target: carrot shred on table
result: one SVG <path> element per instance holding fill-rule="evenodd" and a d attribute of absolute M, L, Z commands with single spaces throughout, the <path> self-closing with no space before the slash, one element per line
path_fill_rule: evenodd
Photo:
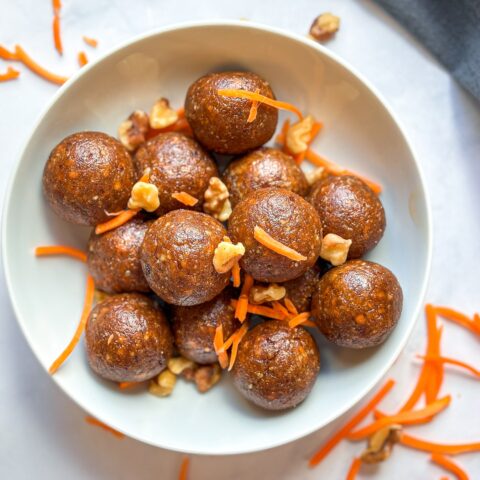
<path fill-rule="evenodd" d="M 355 457 L 352 462 L 346 477 L 346 480 L 355 480 L 358 473 L 361 467 L 362 462 L 360 458 L 356 457 Z"/>
<path fill-rule="evenodd" d="M 238 301 L 235 308 L 235 316 L 242 324 L 245 320 L 248 312 L 249 301 L 248 303 L 248 298 L 250 290 L 253 285 L 254 281 L 253 277 L 249 274 L 245 272 L 244 281 Z"/>
<path fill-rule="evenodd" d="M 80 67 L 81 67 L 85 66 L 88 62 L 88 59 L 86 54 L 84 51 L 80 51 L 78 54 L 77 59 Z"/>
<path fill-rule="evenodd" d="M 16 53 L 8 50 L 4 47 L 1 44 L 0 46 L 0 58 L 2 58 L 4 60 L 19 60 L 19 59 Z"/>
<path fill-rule="evenodd" d="M 432 356 L 426 355 L 428 356 L 417 355 L 418 358 L 435 363 L 442 364 L 447 364 L 457 366 L 465 369 L 469 371 L 476 376 L 480 377 L 480 370 L 474 367 L 467 363 L 453 358 L 440 356 L 430 355 Z"/>
<path fill-rule="evenodd" d="M 228 355 L 224 349 L 223 350 L 224 342 L 223 331 L 223 327 L 221 324 L 216 327 L 214 339 L 214 348 L 218 358 L 219 363 L 222 369 L 227 368 L 228 364 Z"/>
<path fill-rule="evenodd" d="M 435 310 L 437 314 L 443 318 L 456 323 L 468 329 L 474 333 L 480 336 L 480 322 L 475 322 L 475 319 L 471 319 L 466 315 L 456 310 L 447 307 L 439 306 L 434 306 Z"/>
<path fill-rule="evenodd" d="M 40 246 L 35 248 L 35 256 L 45 256 L 62 255 L 66 255 L 79 260 L 83 262 L 87 262 L 87 254 L 80 250 L 73 247 L 58 245 L 54 246 Z"/>
<path fill-rule="evenodd" d="M 268 318 L 279 320 L 287 320 L 283 314 L 272 308 L 261 305 L 248 304 L 247 309 L 248 313 L 264 316 Z M 238 304 L 238 300 L 231 300 L 231 303 L 234 308 L 236 308 Z"/>
<path fill-rule="evenodd" d="M 247 123 L 251 123 L 252 122 L 256 119 L 258 110 L 259 102 L 256 100 L 252 100 L 251 109 L 250 107 L 249 115 L 247 121 Z M 259 89 L 255 90 L 255 93 L 259 93 Z"/>
<path fill-rule="evenodd" d="M 442 467 L 452 473 L 456 476 L 458 480 L 469 480 L 469 476 L 466 471 L 457 464 L 447 457 L 443 455 L 434 453 L 431 456 L 431 461 Z"/>
<path fill-rule="evenodd" d="M 54 14 L 52 28 L 55 48 L 60 55 L 64 54 L 63 53 L 63 48 L 61 36 L 60 25 L 60 16 L 59 11 L 55 11 Z"/>
<path fill-rule="evenodd" d="M 86 44 L 90 46 L 91 47 L 96 48 L 98 45 L 98 41 L 95 39 L 84 35 L 82 38 Z"/>
<path fill-rule="evenodd" d="M 319 155 L 311 150 L 312 149 L 307 149 L 305 155 L 307 160 L 319 167 L 324 167 L 330 174 L 339 176 L 342 175 L 351 175 L 357 177 L 363 181 L 372 189 L 375 194 L 379 195 L 382 191 L 381 185 L 359 174 L 343 168 Z"/>
<path fill-rule="evenodd" d="M 431 304 L 427 304 L 425 309 L 427 320 L 428 336 L 430 344 L 430 347 L 427 355 L 437 356 L 440 355 L 440 347 L 442 331 L 442 327 L 438 326 L 436 309 Z M 427 404 L 432 402 L 437 399 L 443 380 L 443 364 L 433 364 L 427 361 L 429 365 L 430 372 L 426 379 L 425 392 L 425 399 Z"/>
<path fill-rule="evenodd" d="M 364 407 L 363 407 L 338 431 L 325 443 L 322 446 L 309 460 L 309 466 L 313 467 L 319 464 L 331 451 L 339 443 L 348 436 L 351 431 L 370 414 L 381 401 L 389 392 L 395 384 L 394 379 L 389 379 Z"/>
<path fill-rule="evenodd" d="M 233 340 L 228 371 L 231 371 L 234 365 L 237 355 L 239 345 L 242 340 L 247 332 L 249 326 L 247 321 L 235 332 L 235 336 Z"/>
<path fill-rule="evenodd" d="M 302 114 L 298 108 L 291 104 L 286 102 L 280 101 L 267 97 L 256 92 L 249 91 L 245 90 L 233 89 L 219 89 L 217 91 L 218 95 L 227 97 L 236 98 L 243 98 L 256 101 L 270 106 L 278 109 L 285 110 L 289 111 L 296 114 L 300 120 L 303 118 Z"/>
<path fill-rule="evenodd" d="M 178 480 L 187 480 L 190 460 L 188 456 L 184 456 L 182 462 L 180 469 L 179 474 Z"/>
<path fill-rule="evenodd" d="M 304 261 L 308 258 L 306 257 L 295 250 L 287 246 L 276 240 L 267 233 L 264 229 L 257 225 L 254 228 L 254 237 L 256 241 L 257 241 L 267 248 L 273 251 L 294 261 Z"/>
<path fill-rule="evenodd" d="M 72 352 L 77 344 L 84 330 L 92 307 L 95 289 L 93 278 L 89 275 L 87 276 L 85 297 L 83 309 L 79 323 L 73 337 L 65 349 L 60 355 L 52 364 L 49 369 L 49 373 L 53 375 L 64 362 Z"/>
<path fill-rule="evenodd" d="M 403 432 L 400 436 L 400 443 L 405 446 L 415 449 L 432 453 L 451 455 L 480 451 L 480 442 L 461 444 L 441 444 L 432 442 L 414 437 Z"/>
<path fill-rule="evenodd" d="M 111 230 L 115 229 L 126 223 L 131 219 L 137 215 L 140 210 L 138 209 L 128 209 L 122 211 L 116 216 L 110 220 L 99 224 L 95 228 L 95 234 L 99 235 Z"/>
<path fill-rule="evenodd" d="M 2 74 L 0 72 L 0 82 L 4 82 L 16 79 L 20 76 L 20 72 L 10 66 L 8 66 L 6 72 Z"/>
<path fill-rule="evenodd" d="M 302 325 L 308 320 L 310 316 L 310 312 L 304 312 L 297 315 L 291 319 L 289 321 L 289 326 L 290 328 L 294 328 L 297 326 Z"/>
<path fill-rule="evenodd" d="M 125 438 L 125 435 L 102 422 L 95 418 L 91 416 L 87 416 L 86 418 L 85 416 L 85 421 L 90 424 L 101 428 L 109 432 L 118 438 L 122 439 Z"/>
<path fill-rule="evenodd" d="M 298 310 L 294 304 L 288 297 L 284 297 L 284 302 L 285 306 L 290 314 L 294 315 L 298 315 L 299 314 Z"/>
<path fill-rule="evenodd" d="M 360 429 L 349 434 L 347 439 L 354 441 L 365 439 L 377 431 L 386 426 L 394 424 L 408 425 L 424 423 L 430 421 L 434 416 L 442 411 L 450 404 L 451 396 L 447 395 L 441 399 L 435 401 L 421 409 L 402 412 L 395 415 L 384 417 Z"/>
<path fill-rule="evenodd" d="M 234 262 L 232 269 L 232 274 L 233 286 L 238 288 L 239 287 L 241 283 L 241 279 L 240 272 L 241 270 L 240 265 L 238 260 Z"/>
<path fill-rule="evenodd" d="M 193 206 L 197 204 L 199 200 L 186 192 L 182 191 L 180 192 L 174 192 L 171 196 L 178 201 L 183 204 L 187 206 Z"/>

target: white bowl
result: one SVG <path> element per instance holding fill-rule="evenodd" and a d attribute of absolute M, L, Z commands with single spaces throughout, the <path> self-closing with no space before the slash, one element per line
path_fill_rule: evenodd
<path fill-rule="evenodd" d="M 397 328 L 381 347 L 361 352 L 336 348 L 319 339 L 323 367 L 314 388 L 305 402 L 291 411 L 274 414 L 253 407 L 236 393 L 226 375 L 221 384 L 205 395 L 198 394 L 192 384 L 180 382 L 170 398 L 160 399 L 143 392 L 122 393 L 115 386 L 96 377 L 88 367 L 83 345 L 79 346 L 53 379 L 70 397 L 92 415 L 129 436 L 153 445 L 179 451 L 204 454 L 230 454 L 262 450 L 292 441 L 320 428 L 341 415 L 371 390 L 392 364 L 405 344 L 419 312 L 426 284 L 431 252 L 431 232 L 429 210 L 420 171 L 410 146 L 390 109 L 372 86 L 350 67 L 326 49 L 305 38 L 268 27 L 237 21 L 222 21 L 184 24 L 149 33 L 127 43 L 82 70 L 60 89 L 38 122 L 20 158 L 8 192 L 3 222 L 3 256 L 8 288 L 19 323 L 33 351 L 46 369 L 70 339 L 78 321 L 84 294 L 85 266 L 67 258 L 36 259 L 33 254 L 36 245 L 65 244 L 84 249 L 89 231 L 63 222 L 53 214 L 44 201 L 41 189 L 42 170 L 51 148 L 67 135 L 80 130 L 100 130 L 116 136 L 117 125 L 134 109 L 147 108 L 160 96 L 168 97 L 174 106 L 182 106 L 187 86 L 198 77 L 213 70 L 236 69 L 253 70 L 270 81 L 278 98 L 289 101 L 325 122 L 325 127 L 313 147 L 322 155 L 379 181 L 384 188 L 381 198 L 386 210 L 388 224 L 384 238 L 368 257 L 388 267 L 397 275 L 404 292 L 404 309 Z"/>

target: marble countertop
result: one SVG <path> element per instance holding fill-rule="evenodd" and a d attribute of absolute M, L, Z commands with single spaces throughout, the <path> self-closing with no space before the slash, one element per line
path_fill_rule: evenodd
<path fill-rule="evenodd" d="M 380 90 L 396 111 L 416 151 L 424 172 L 433 210 L 434 228 L 434 249 L 432 273 L 427 298 L 429 302 L 453 306 L 469 314 L 480 309 L 479 270 L 480 222 L 476 210 L 480 204 L 480 105 L 455 82 L 421 45 L 370 1 L 336 0 L 259 1 L 227 2 L 219 0 L 195 1 L 64 0 L 63 23 L 65 46 L 69 53 L 83 49 L 81 35 L 90 35 L 100 40 L 99 49 L 88 51 L 92 58 L 132 36 L 156 27 L 181 21 L 217 18 L 247 19 L 279 27 L 302 34 L 307 32 L 313 17 L 324 11 L 332 11 L 342 18 L 341 32 L 327 45 L 362 73 Z M 0 479 L 130 479 L 175 479 L 181 462 L 181 455 L 145 445 L 130 439 L 120 440 L 83 422 L 85 413 L 70 400 L 48 379 L 25 342 L 13 315 L 2 274 L 0 283 Z M 347 415 L 332 425 L 296 442 L 268 451 L 232 457 L 192 457 L 190 480 L 223 479 L 344 479 L 351 458 L 362 448 L 354 444 L 342 443 L 316 470 L 307 470 L 306 459 L 333 429 L 346 420 Z M 26 72 L 19 81 L 0 84 L 0 194 L 3 199 L 8 177 L 37 117 L 56 90 L 55 86 L 41 80 Z M 60 72 L 77 68 L 74 54 L 60 61 L 51 47 L 51 9 L 49 3 L 32 0 L 0 1 L 0 44 L 20 43 L 36 53 L 38 61 Z M 455 404 L 434 423 L 415 428 L 415 434 L 447 442 L 480 440 L 480 417 L 477 413 L 480 385 L 473 379 L 456 371 L 446 375 L 445 390 L 452 393 Z M 359 477 L 395 480 L 440 478 L 442 471 L 430 464 L 427 455 L 397 447 L 392 460 L 375 468 L 366 468 Z M 409 343 L 389 374 L 398 380 L 398 386 L 385 403 L 387 409 L 400 404 L 416 379 L 419 367 L 413 360 L 414 354 L 422 351 L 425 339 L 424 318 L 418 321 Z M 455 325 L 445 324 L 444 352 L 480 366 L 477 340 Z M 464 455 L 459 460 L 474 476 L 480 473 L 480 455 Z M 0 72 L 5 70 L 5 63 L 0 60 Z"/>

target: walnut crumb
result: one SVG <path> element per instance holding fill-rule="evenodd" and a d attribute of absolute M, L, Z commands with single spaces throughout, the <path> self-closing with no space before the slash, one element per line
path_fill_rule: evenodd
<path fill-rule="evenodd" d="M 311 26 L 309 33 L 314 39 L 321 42 L 328 40 L 339 30 L 340 24 L 340 18 L 330 13 L 324 13 L 315 18 Z"/>
<path fill-rule="evenodd" d="M 285 142 L 289 152 L 295 155 L 306 151 L 308 147 L 308 142 L 310 141 L 311 133 L 315 120 L 312 115 L 308 115 L 301 120 L 291 125 L 287 130 Z"/>
<path fill-rule="evenodd" d="M 232 212 L 231 204 L 229 198 L 229 193 L 225 184 L 217 177 L 212 177 L 209 181 L 209 186 L 205 192 L 203 208 L 204 212 L 211 215 L 218 220 L 222 222 L 227 221 Z"/>
<path fill-rule="evenodd" d="M 149 386 L 149 392 L 157 396 L 163 397 L 168 396 L 173 392 L 176 382 L 176 377 L 170 370 L 166 369 L 159 374 L 156 380 L 151 380 Z"/>
<path fill-rule="evenodd" d="M 250 303 L 257 304 L 262 304 L 268 302 L 276 301 L 280 300 L 285 297 L 286 293 L 286 288 L 275 283 L 272 283 L 267 285 L 254 285 L 250 290 L 249 295 L 249 299 Z"/>
<path fill-rule="evenodd" d="M 173 374 L 178 375 L 182 374 L 183 371 L 189 368 L 193 368 L 196 364 L 192 361 L 183 357 L 173 357 L 175 358 L 171 358 L 168 362 L 168 368 Z"/>
<path fill-rule="evenodd" d="M 148 212 L 152 212 L 156 210 L 160 205 L 159 195 L 158 188 L 153 184 L 141 181 L 136 183 L 133 187 L 131 192 L 131 196 L 128 202 L 128 209 L 143 209 Z"/>
<path fill-rule="evenodd" d="M 319 167 L 314 170 L 310 171 L 305 174 L 308 184 L 311 186 L 324 178 L 328 175 L 328 173 L 324 167 Z"/>
<path fill-rule="evenodd" d="M 174 124 L 178 119 L 178 115 L 176 111 L 170 107 L 169 101 L 165 98 L 161 98 L 154 104 L 150 113 L 149 121 L 151 128 L 156 129 L 162 129 Z"/>
<path fill-rule="evenodd" d="M 221 378 L 221 370 L 219 364 L 212 364 L 199 367 L 195 373 L 194 378 L 197 388 L 200 393 L 204 393 L 211 389 Z"/>
<path fill-rule="evenodd" d="M 215 270 L 219 273 L 225 273 L 231 270 L 235 262 L 239 260 L 245 253 L 245 246 L 241 243 L 234 244 L 225 237 L 224 240 L 219 243 L 214 252 L 213 263 Z"/>
<path fill-rule="evenodd" d="M 347 259 L 349 249 L 352 243 L 350 239 L 347 240 L 333 233 L 329 233 L 324 237 L 322 241 L 320 257 L 323 259 L 328 261 L 334 266 L 342 265 Z"/>
<path fill-rule="evenodd" d="M 128 118 L 128 119 L 121 123 L 118 129 L 118 135 L 121 142 L 127 150 L 132 151 L 136 150 L 140 145 L 146 141 L 146 135 L 149 129 L 149 119 L 147 113 L 140 110 L 135 110 Z"/>
<path fill-rule="evenodd" d="M 368 446 L 361 455 L 362 462 L 369 464 L 378 463 L 387 459 L 391 454 L 394 444 L 398 442 L 401 435 L 402 425 L 392 424 L 378 430 L 370 437 Z"/>

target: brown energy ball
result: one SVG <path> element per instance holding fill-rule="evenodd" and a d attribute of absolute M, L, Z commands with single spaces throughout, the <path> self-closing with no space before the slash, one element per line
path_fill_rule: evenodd
<path fill-rule="evenodd" d="M 224 72 L 205 75 L 193 83 L 188 90 L 185 102 L 185 115 L 198 141 L 208 149 L 221 154 L 239 154 L 258 147 L 269 141 L 275 131 L 278 118 L 278 112 L 276 108 L 263 104 L 259 104 L 256 118 L 253 122 L 247 123 L 252 102 L 248 99 L 226 97 L 218 95 L 217 90 L 222 89 L 239 89 L 254 92 L 258 90 L 260 94 L 270 98 L 275 98 L 269 83 L 256 74 L 249 72 Z"/>
<path fill-rule="evenodd" d="M 243 157 L 231 162 L 223 174 L 223 180 L 228 189 L 232 206 L 234 206 L 251 192 L 262 188 L 269 187 L 285 188 L 298 194 L 303 197 L 308 193 L 309 187 L 305 175 L 301 169 L 296 163 L 292 157 L 277 149 L 262 147 L 250 153 Z"/>
<path fill-rule="evenodd" d="M 268 321 L 258 325 L 246 334 L 239 347 L 237 358 L 232 372 L 234 384 L 241 394 L 255 404 L 269 410 L 280 410 L 294 407 L 305 399 L 313 387 L 320 368 L 320 359 L 317 346 L 311 335 L 303 327 L 290 328 L 286 323 L 277 321 Z"/>
<path fill-rule="evenodd" d="M 231 306 L 232 292 L 230 289 L 226 289 L 212 300 L 208 302 L 193 306 L 176 306 L 172 308 L 172 326 L 175 342 L 175 344 L 182 356 L 200 364 L 209 364 L 217 362 L 217 356 L 214 350 L 213 342 L 216 329 L 219 325 L 222 325 L 224 339 L 229 338 L 240 325 L 234 318 L 235 309 Z"/>
<path fill-rule="evenodd" d="M 315 291 L 321 276 L 321 270 L 316 264 L 310 268 L 301 276 L 283 283 L 282 285 L 286 290 L 286 297 L 291 300 L 299 312 L 305 312 L 310 311 L 312 296 Z"/>
<path fill-rule="evenodd" d="M 74 224 L 94 226 L 111 218 L 105 212 L 116 212 L 126 208 L 136 176 L 132 161 L 129 154 L 120 142 L 106 134 L 99 132 L 79 132 L 66 137 L 53 149 L 45 166 L 43 174 L 43 188 L 44 194 L 52 209 L 63 219 Z"/>
<path fill-rule="evenodd" d="M 210 178 L 219 175 L 216 165 L 202 147 L 194 140 L 179 132 L 169 132 L 160 134 L 140 146 L 135 155 L 134 160 L 138 176 L 141 176 L 147 167 L 151 169 L 149 181 L 157 186 L 159 192 L 160 206 L 155 212 L 159 215 L 180 208 L 186 209 L 190 208 L 201 210 L 204 198 L 204 194 L 208 187 Z M 197 199 L 198 203 L 193 207 L 189 207 L 173 198 L 172 194 L 184 191 Z"/>
<path fill-rule="evenodd" d="M 322 236 L 321 224 L 317 213 L 313 207 L 299 195 L 284 189 L 274 188 L 265 188 L 251 193 L 234 208 L 228 222 L 229 236 L 234 243 L 240 242 L 245 246 L 246 252 L 240 262 L 242 269 L 253 276 L 256 280 L 264 282 L 283 282 L 300 276 L 315 263 L 320 253 Z M 307 260 L 295 261 L 275 252 L 261 244 L 254 237 L 255 226 L 259 226 L 274 239 L 304 255 Z"/>
<path fill-rule="evenodd" d="M 87 254 L 87 266 L 95 282 L 95 287 L 109 293 L 118 293 L 135 291 L 148 293 L 150 289 L 143 273 L 140 261 L 140 249 L 146 232 L 151 222 L 138 217 L 117 228 L 97 236 L 93 230 L 88 243 Z"/>
<path fill-rule="evenodd" d="M 125 293 L 109 297 L 97 304 L 90 314 L 86 328 L 86 346 L 89 365 L 100 377 L 117 382 L 140 382 L 153 377 L 164 369 L 173 352 L 173 339 L 168 322 L 164 314 L 151 299 L 144 295 L 136 293 Z"/>
<path fill-rule="evenodd" d="M 312 300 L 312 315 L 320 330 L 328 340 L 340 346 L 359 349 L 379 345 L 386 339 L 398 322 L 402 309 L 403 297 L 402 290 L 396 278 L 390 270 L 378 264 L 362 260 L 352 260 L 330 270 L 321 278 Z"/>
<path fill-rule="evenodd" d="M 141 250 L 141 260 L 143 271 L 151 289 L 167 303 L 185 306 L 196 305 L 210 300 L 220 293 L 229 282 L 230 272 L 222 274 L 217 273 L 213 265 L 214 251 L 225 235 L 226 231 L 222 224 L 210 216 L 202 213 L 185 210 L 175 210 L 157 219 L 151 226 L 147 232 Z"/>
<path fill-rule="evenodd" d="M 344 175 L 346 176 L 330 176 L 320 181 L 314 185 L 308 198 L 310 202 L 317 210 L 322 221 L 324 235 L 331 233 L 338 235 L 347 240 L 352 240 L 348 255 L 349 259 L 359 258 L 377 245 L 383 235 L 386 225 L 385 213 L 381 202 L 372 190 L 360 178 Z"/>

